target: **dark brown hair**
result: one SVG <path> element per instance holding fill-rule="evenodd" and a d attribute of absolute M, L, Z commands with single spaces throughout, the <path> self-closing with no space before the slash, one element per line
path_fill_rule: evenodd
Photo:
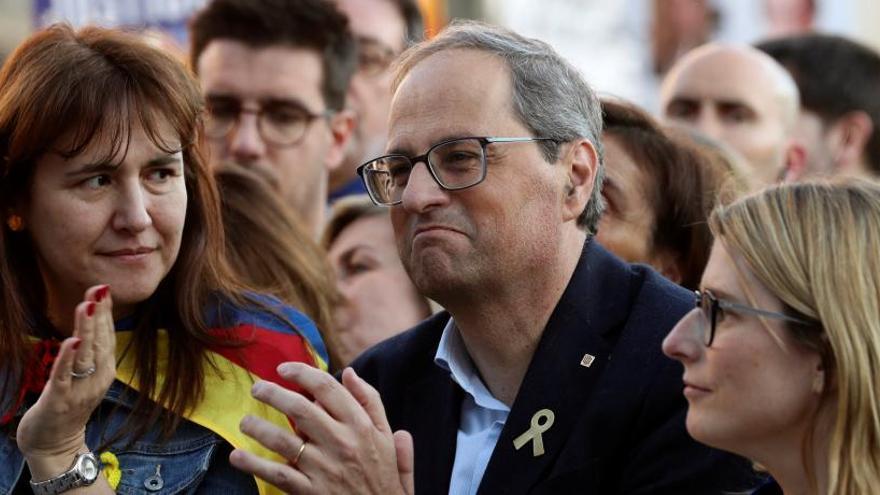
<path fill-rule="evenodd" d="M 95 142 L 110 142 L 106 156 L 112 160 L 125 154 L 133 125 L 141 125 L 152 142 L 164 151 L 175 152 L 160 138 L 159 129 L 168 124 L 182 143 L 185 185 L 188 198 L 184 230 L 177 260 L 151 298 L 139 305 L 131 349 L 140 390 L 133 432 L 135 438 L 161 420 L 163 435 L 171 435 L 183 414 L 202 399 L 207 346 L 224 343 L 209 334 L 204 312 L 219 296 L 235 304 L 245 304 L 223 260 L 222 229 L 217 189 L 199 151 L 203 103 L 196 82 L 181 63 L 131 35 L 107 29 L 89 28 L 76 32 L 66 25 L 54 25 L 29 37 L 12 55 L 0 73 L 0 156 L 3 160 L 0 184 L 0 210 L 4 215 L 25 203 L 37 160 L 49 151 L 72 157 Z M 4 228 L 0 230 L 0 353 L 9 372 L 1 393 L 4 397 L 21 385 L 16 381 L 29 358 L 28 335 L 51 338 L 53 330 L 47 319 L 45 291 L 27 231 L 15 232 Z M 169 342 L 166 379 L 161 385 L 157 380 L 157 329 L 166 328 Z M 148 400 L 152 393 L 158 398 L 158 404 Z"/>
<path fill-rule="evenodd" d="M 320 243 L 323 248 L 328 251 L 344 229 L 357 220 L 372 216 L 383 216 L 388 217 L 390 210 L 386 207 L 375 205 L 367 194 L 355 195 L 342 198 L 334 203 L 332 208 L 331 215 L 323 231 Z"/>
<path fill-rule="evenodd" d="M 405 46 L 409 46 L 424 40 L 425 36 L 424 20 L 416 0 L 392 0 L 392 2 L 399 12 L 404 21 L 405 29 Z"/>
<path fill-rule="evenodd" d="M 334 353 L 333 307 L 339 297 L 326 254 L 310 236 L 300 220 L 261 177 L 235 164 L 225 164 L 214 172 L 220 191 L 223 219 L 226 236 L 226 249 L 231 268 L 245 284 L 258 291 L 269 293 L 301 310 L 316 323 L 331 354 L 331 369 L 338 360 Z"/>
<path fill-rule="evenodd" d="M 759 43 L 755 46 L 772 57 L 789 71 L 798 87 L 802 108 L 817 114 L 826 126 L 832 125 L 847 113 L 862 110 L 872 119 L 873 127 L 864 151 L 866 164 L 872 173 L 880 175 L 880 53 L 871 48 L 841 36 L 812 33 L 769 40 Z"/>
<path fill-rule="evenodd" d="M 315 50 L 322 60 L 322 93 L 327 107 L 333 110 L 342 110 L 345 104 L 346 93 L 357 63 L 357 53 L 355 40 L 348 26 L 348 20 L 331 2 L 324 0 L 213 0 L 193 18 L 190 24 L 191 47 L 190 62 L 195 71 L 199 57 L 211 41 L 218 39 L 237 41 L 254 48 L 262 48 L 277 45 Z"/>
<path fill-rule="evenodd" d="M 715 199 L 727 177 L 716 163 L 686 141 L 686 137 L 672 134 L 661 128 L 649 114 L 634 105 L 620 100 L 603 99 L 604 132 L 617 139 L 631 159 L 646 173 L 648 183 L 644 185 L 647 202 L 654 214 L 653 232 L 649 244 L 653 252 L 664 252 L 672 256 L 681 276 L 680 285 L 689 288 L 697 288 L 709 255 L 713 238 L 706 222 L 708 216 L 715 204 Z"/>

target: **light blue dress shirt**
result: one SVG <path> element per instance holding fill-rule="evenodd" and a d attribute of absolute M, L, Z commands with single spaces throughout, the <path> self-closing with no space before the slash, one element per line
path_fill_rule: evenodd
<path fill-rule="evenodd" d="M 491 456 L 510 411 L 507 405 L 493 397 L 482 381 L 470 357 L 454 321 L 450 319 L 443 332 L 435 357 L 435 363 L 444 370 L 449 371 L 452 379 L 462 388 L 465 393 L 461 408 L 459 429 L 457 435 L 456 450 L 449 491 L 450 495 L 471 495 L 476 493 Z"/>

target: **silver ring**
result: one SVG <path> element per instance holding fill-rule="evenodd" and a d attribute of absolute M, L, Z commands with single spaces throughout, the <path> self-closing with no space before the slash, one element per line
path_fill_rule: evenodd
<path fill-rule="evenodd" d="M 70 371 L 72 377 L 76 379 L 79 379 L 86 378 L 90 376 L 96 372 L 96 367 L 92 366 L 85 371 L 81 373 L 79 373 L 73 370 Z"/>

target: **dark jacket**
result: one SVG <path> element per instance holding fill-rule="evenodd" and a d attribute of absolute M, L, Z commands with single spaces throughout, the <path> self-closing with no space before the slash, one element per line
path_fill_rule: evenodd
<path fill-rule="evenodd" d="M 662 355 L 661 342 L 677 321 L 694 306 L 694 296 L 644 266 L 626 264 L 592 241 L 588 241 L 568 286 L 550 317 L 480 485 L 479 493 L 682 494 L 718 493 L 729 490 L 746 490 L 758 484 L 745 460 L 701 445 L 690 438 L 685 429 L 686 402 L 682 394 L 682 365 Z M 380 391 L 392 429 L 407 429 L 415 439 L 415 484 L 417 493 L 448 493 L 463 392 L 433 360 L 443 329 L 451 315 L 443 312 L 400 335 L 371 348 L 353 364 L 357 372 Z M 530 427 L 532 416 L 543 408 L 555 412 L 553 427 L 543 433 L 544 455 L 535 458 L 530 445 L 516 451 L 512 441 Z M 586 353 L 595 358 L 589 367 L 580 364 Z"/>

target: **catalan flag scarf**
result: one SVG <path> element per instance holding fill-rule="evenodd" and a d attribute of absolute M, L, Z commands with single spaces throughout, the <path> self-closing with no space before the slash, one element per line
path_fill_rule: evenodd
<path fill-rule="evenodd" d="M 284 414 L 254 399 L 249 390 L 257 379 L 269 380 L 289 389 L 297 390 L 296 386 L 282 379 L 275 368 L 283 362 L 295 361 L 308 363 L 327 371 L 328 355 L 317 329 L 309 319 L 294 309 L 281 305 L 274 300 L 265 299 L 260 302 L 266 303 L 288 321 L 261 310 L 251 310 L 224 305 L 212 320 L 211 331 L 226 337 L 232 336 L 247 344 L 242 347 L 220 347 L 209 349 L 208 359 L 213 366 L 206 365 L 204 399 L 186 415 L 186 419 L 213 431 L 236 448 L 243 449 L 265 458 L 285 463 L 285 459 L 239 431 L 240 420 L 248 414 L 263 418 L 284 429 L 293 429 L 293 425 Z M 58 348 L 57 341 L 42 340 L 35 342 L 35 365 L 29 368 L 20 394 L 22 400 L 26 395 L 41 392 Z M 133 338 L 133 332 L 127 329 L 125 320 L 117 322 L 117 380 L 137 390 L 140 386 L 135 379 L 134 358 L 132 352 L 126 352 Z M 168 336 L 166 330 L 157 331 L 158 372 L 155 390 L 160 390 L 164 382 L 168 356 Z M 279 494 L 283 492 L 255 477 L 260 495 Z M 8 422 L 21 405 L 21 399 L 2 419 Z M 286 323 L 292 323 L 295 329 Z"/>

